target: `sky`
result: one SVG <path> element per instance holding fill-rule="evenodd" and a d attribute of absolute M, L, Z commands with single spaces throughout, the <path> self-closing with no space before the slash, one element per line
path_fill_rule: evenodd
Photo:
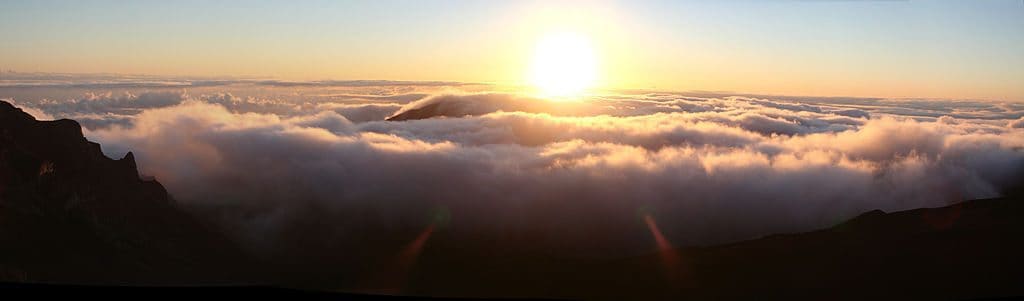
<path fill-rule="evenodd" d="M 1024 3 L 1018 0 L 940 1 L 215 1 L 0 1 L 0 6 L 0 69 L 24 72 L 102 73 L 270 78 L 294 80 L 350 79 L 435 80 L 507 84 L 512 86 L 527 84 L 532 49 L 547 33 L 565 31 L 581 34 L 591 40 L 597 62 L 596 86 L 604 88 L 722 91 L 794 95 L 977 99 L 1024 102 Z"/>

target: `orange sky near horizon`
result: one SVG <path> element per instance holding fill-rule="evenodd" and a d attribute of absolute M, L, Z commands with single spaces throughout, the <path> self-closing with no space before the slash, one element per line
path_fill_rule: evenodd
<path fill-rule="evenodd" d="M 342 2 L 307 2 L 296 5 L 274 2 L 244 7 L 188 1 L 173 6 L 151 2 L 129 3 L 116 6 L 46 1 L 12 4 L 0 14 L 0 27 L 15 29 L 0 32 L 0 39 L 12 42 L 0 49 L 0 69 L 26 72 L 119 73 L 162 75 L 255 77 L 294 80 L 362 79 L 482 82 L 508 86 L 537 86 L 531 79 L 537 44 L 553 32 L 568 32 L 588 38 L 596 63 L 590 75 L 570 70 L 568 76 L 593 77 L 590 88 L 724 91 L 783 95 L 977 99 L 1024 102 L 1024 35 L 1019 35 L 1024 18 L 1024 5 L 1011 1 L 985 1 L 975 6 L 952 3 L 806 3 L 794 2 L 722 3 L 655 1 L 643 2 L 597 1 L 486 3 L 449 1 L 360 3 Z"/>

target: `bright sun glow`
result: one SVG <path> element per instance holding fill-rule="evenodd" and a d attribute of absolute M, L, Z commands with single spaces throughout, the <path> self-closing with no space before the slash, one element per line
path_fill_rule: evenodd
<path fill-rule="evenodd" d="M 534 55 L 529 79 L 532 85 L 537 88 L 542 95 L 557 98 L 569 98 L 579 96 L 594 84 L 597 74 L 597 59 L 589 39 L 583 35 L 567 32 L 559 32 L 544 36 L 537 44 Z"/>

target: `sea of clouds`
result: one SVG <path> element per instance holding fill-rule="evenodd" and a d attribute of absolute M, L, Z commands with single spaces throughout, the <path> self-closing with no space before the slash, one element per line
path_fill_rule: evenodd
<path fill-rule="evenodd" d="M 513 236 L 550 248 L 608 250 L 612 253 L 650 251 L 652 239 L 638 216 L 650 214 L 674 245 L 704 245 L 828 227 L 870 210 L 898 211 L 1003 195 L 1024 180 L 1024 103 L 990 101 L 791 97 L 702 92 L 605 91 L 575 102 L 559 102 L 506 92 L 484 85 L 436 82 L 355 81 L 290 82 L 255 80 L 176 80 L 165 86 L 151 79 L 134 87 L 131 80 L 119 80 L 117 85 L 70 83 L 44 78 L 23 78 L 0 85 L 0 95 L 41 119 L 68 118 L 79 120 L 88 139 L 101 143 L 107 155 L 116 159 L 133 150 L 141 172 L 159 180 L 182 206 L 220 208 L 216 216 L 241 239 L 258 246 L 271 246 L 303 227 L 317 227 L 315 232 L 339 241 L 369 231 L 390 231 L 413 238 L 424 217 L 440 208 L 450 214 L 447 231 L 475 239 Z"/>

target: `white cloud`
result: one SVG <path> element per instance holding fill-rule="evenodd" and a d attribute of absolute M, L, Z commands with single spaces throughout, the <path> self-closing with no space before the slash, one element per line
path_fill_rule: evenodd
<path fill-rule="evenodd" d="M 1018 119 L 1010 121 L 1007 125 L 1011 128 L 1024 128 L 1024 117 Z"/>
<path fill-rule="evenodd" d="M 563 111 L 542 112 L 544 103 L 529 104 L 535 113 L 514 112 L 502 101 L 529 102 L 527 98 L 487 95 L 496 102 L 457 108 L 458 116 L 398 122 L 376 121 L 354 123 L 335 110 L 286 115 L 234 112 L 220 104 L 190 100 L 175 106 L 146 110 L 135 116 L 132 127 L 112 127 L 88 132 L 114 156 L 133 149 L 144 173 L 155 175 L 181 202 L 195 206 L 227 206 L 261 213 L 239 219 L 260 231 L 260 239 L 273 239 L 274 230 L 307 218 L 299 208 L 316 207 L 331 220 L 359 220 L 358 225 L 340 221 L 335 235 L 370 229 L 387 229 L 440 205 L 451 210 L 453 229 L 498 236 L 509 233 L 546 233 L 535 243 L 566 248 L 591 247 L 603 250 L 634 251 L 648 247 L 645 237 L 634 232 L 637 208 L 654 208 L 664 232 L 677 244 L 704 244 L 748 238 L 771 233 L 807 230 L 827 226 L 871 209 L 896 210 L 945 205 L 959 200 L 997 196 L 1006 187 L 1021 180 L 1024 169 L 1024 131 L 970 120 L 921 122 L 897 116 L 867 119 L 832 113 L 834 108 L 809 109 L 802 106 L 764 105 L 767 100 L 750 101 L 742 98 L 696 100 L 712 108 L 693 113 L 682 110 L 635 115 L 645 108 L 679 101 L 604 101 L 573 106 L 619 110 L 620 115 L 556 115 Z"/>
<path fill-rule="evenodd" d="M 348 81 L 300 83 L 241 81 L 191 88 L 136 88 L 102 92 L 102 88 L 0 88 L 0 94 L 40 119 L 71 118 L 81 121 L 89 138 L 100 143 L 112 158 L 132 149 L 143 174 L 155 175 L 181 203 L 200 212 L 209 212 L 250 242 L 273 246 L 296 230 L 342 244 L 366 233 L 406 233 L 435 207 L 447 208 L 452 213 L 450 235 L 474 239 L 486 237 L 496 244 L 526 241 L 551 250 L 598 250 L 611 253 L 649 250 L 650 243 L 636 212 L 653 212 L 666 236 L 676 245 L 717 243 L 773 233 L 817 229 L 873 209 L 896 210 L 945 205 L 959 200 L 997 196 L 1024 179 L 1024 108 L 1018 104 L 991 102 L 718 95 L 713 93 L 612 93 L 577 102 L 552 102 L 525 96 L 495 93 L 464 93 L 449 88 L 457 83 Z M 151 80 L 96 76 L 85 81 L 131 83 Z M 76 82 L 75 77 L 39 76 L 18 81 Z M 406 121 L 383 121 L 389 116 L 403 116 Z"/>

